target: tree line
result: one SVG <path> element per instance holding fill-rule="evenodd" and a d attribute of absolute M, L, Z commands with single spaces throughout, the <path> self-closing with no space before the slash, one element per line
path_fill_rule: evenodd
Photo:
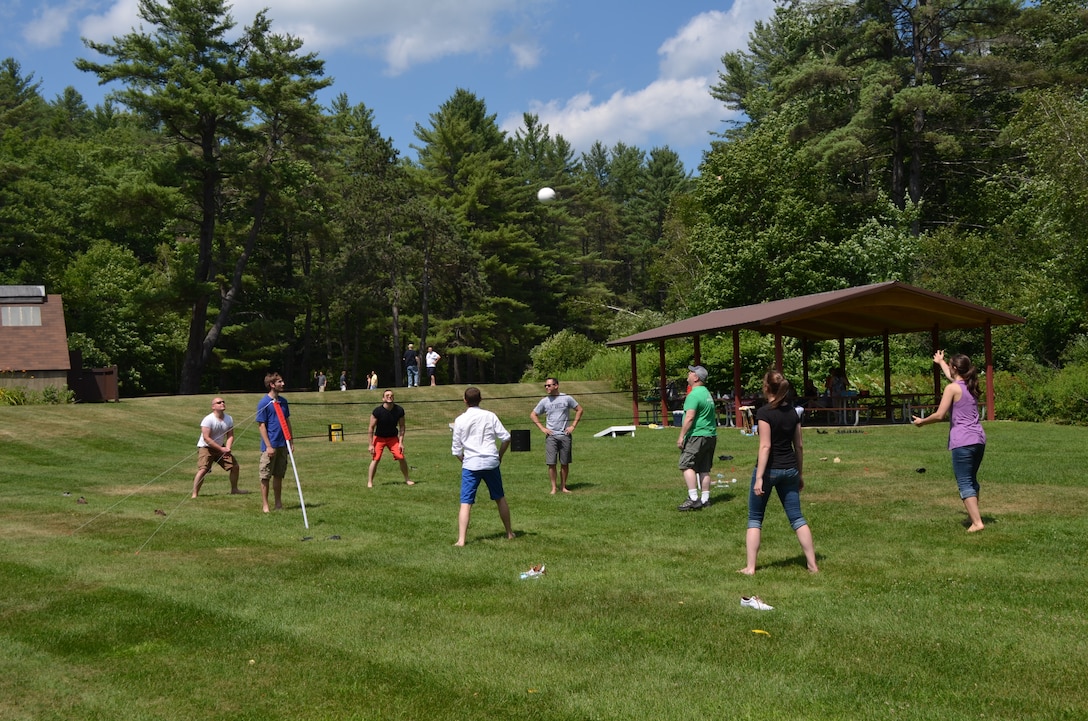
<path fill-rule="evenodd" d="M 307 385 L 317 369 L 361 379 L 371 369 L 399 385 L 400 357 L 408 342 L 441 348 L 449 382 L 509 382 L 522 378 L 535 347 L 561 330 L 599 341 L 707 310 L 895 279 L 1025 316 L 1027 327 L 997 330 L 995 350 L 1004 367 L 1077 363 L 1086 357 L 1088 182 L 1088 12 L 1084 0 L 920 2 L 802 0 L 780 3 L 771 19 L 757 24 L 746 50 L 726 53 L 711 95 L 746 118 L 710 141 L 696 178 L 670 149 L 596 144 L 582 154 L 530 113 L 513 135 L 502 131 L 483 99 L 462 87 L 414 130 L 414 159 L 403 158 L 375 124 L 372 109 L 341 94 L 323 108 L 316 95 L 329 86 L 322 60 L 260 13 L 239 32 L 224 0 L 178 3 L 140 0 L 142 30 L 89 46 L 105 60 L 76 59 L 77 66 L 115 89 L 93 109 L 71 87 L 52 101 L 42 97 L 33 75 L 10 58 L 0 63 L 0 283 L 43 284 L 64 296 L 70 343 L 90 365 L 119 365 L 125 394 L 252 388 L 262 371 L 275 367 L 294 385 Z M 968 352 L 980 353 L 978 336 L 954 338 Z M 536 190 L 554 187 L 559 200 L 540 204 Z"/>

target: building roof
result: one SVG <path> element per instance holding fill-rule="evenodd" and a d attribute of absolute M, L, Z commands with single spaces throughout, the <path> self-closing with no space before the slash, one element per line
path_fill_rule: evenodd
<path fill-rule="evenodd" d="M 852 338 L 930 331 L 937 327 L 941 331 L 1023 323 L 1024 318 L 895 281 L 881 283 L 714 311 L 608 342 L 608 346 L 620 346 L 741 329 L 813 340 Z"/>
<path fill-rule="evenodd" d="M 0 371 L 49 371 L 70 370 L 70 361 L 61 295 L 13 295 L 7 291 L 19 286 L 0 286 L 0 306 L 33 306 L 40 310 L 41 325 L 12 326 L 0 323 Z"/>
<path fill-rule="evenodd" d="M 0 285 L 0 304 L 29 303 L 45 303 L 46 295 L 44 286 L 22 285 Z"/>

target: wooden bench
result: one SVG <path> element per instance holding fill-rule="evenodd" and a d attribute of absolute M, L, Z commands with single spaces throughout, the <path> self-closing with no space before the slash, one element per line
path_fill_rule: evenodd
<path fill-rule="evenodd" d="M 644 419 L 644 425 L 655 424 L 659 424 L 660 412 L 659 405 L 655 405 L 649 408 L 641 408 L 639 409 Z"/>
<path fill-rule="evenodd" d="M 906 422 L 912 422 L 912 418 L 916 415 L 923 418 L 932 413 L 939 408 L 939 404 L 910 404 L 907 409 Z"/>
<path fill-rule="evenodd" d="M 910 404 L 907 409 L 907 414 L 906 421 L 911 423 L 911 418 L 916 415 L 923 418 L 934 412 L 940 407 L 940 403 L 930 403 L 926 404 Z M 980 417 L 983 413 L 986 406 L 985 400 L 979 398 L 977 405 L 980 411 Z"/>
<path fill-rule="evenodd" d="M 816 419 L 822 414 L 826 414 L 825 419 L 829 425 L 837 417 L 841 418 L 842 422 L 836 425 L 849 425 L 856 426 L 862 423 L 862 417 L 867 425 L 871 421 L 872 408 L 868 406 L 841 406 L 839 407 L 815 407 L 805 409 L 805 416 Z M 849 422 L 851 415 L 853 416 L 853 423 Z"/>

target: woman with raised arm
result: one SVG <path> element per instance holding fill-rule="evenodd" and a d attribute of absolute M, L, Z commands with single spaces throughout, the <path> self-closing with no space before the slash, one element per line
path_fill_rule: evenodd
<path fill-rule="evenodd" d="M 977 475 L 986 448 L 986 435 L 981 425 L 977 402 L 979 396 L 978 371 L 967 355 L 953 354 L 946 363 L 942 349 L 934 352 L 933 361 L 951 382 L 945 388 L 937 411 L 926 417 L 912 416 L 912 423 L 917 427 L 940 421 L 950 414 L 950 426 L 948 447 L 952 454 L 952 464 L 960 494 L 970 521 L 968 532 L 982 531 L 984 527 L 978 504 L 979 485 Z"/>

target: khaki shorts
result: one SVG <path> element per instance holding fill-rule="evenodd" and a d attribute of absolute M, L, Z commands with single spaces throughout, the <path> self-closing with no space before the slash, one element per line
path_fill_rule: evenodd
<path fill-rule="evenodd" d="M 219 455 L 213 452 L 211 448 L 207 447 L 198 447 L 197 471 L 210 472 L 213 464 L 218 464 L 220 467 L 229 472 L 238 467 L 238 465 L 235 461 L 232 454 L 226 455 Z"/>
<path fill-rule="evenodd" d="M 686 440 L 680 455 L 679 466 L 680 470 L 694 469 L 698 474 L 709 473 L 712 469 L 717 438 L 713 436 L 689 436 Z"/>
<path fill-rule="evenodd" d="M 287 447 L 275 449 L 275 453 L 271 456 L 266 452 L 262 452 L 259 465 L 259 477 L 261 482 L 265 483 L 274 478 L 283 478 L 286 473 L 289 457 L 289 453 Z"/>

